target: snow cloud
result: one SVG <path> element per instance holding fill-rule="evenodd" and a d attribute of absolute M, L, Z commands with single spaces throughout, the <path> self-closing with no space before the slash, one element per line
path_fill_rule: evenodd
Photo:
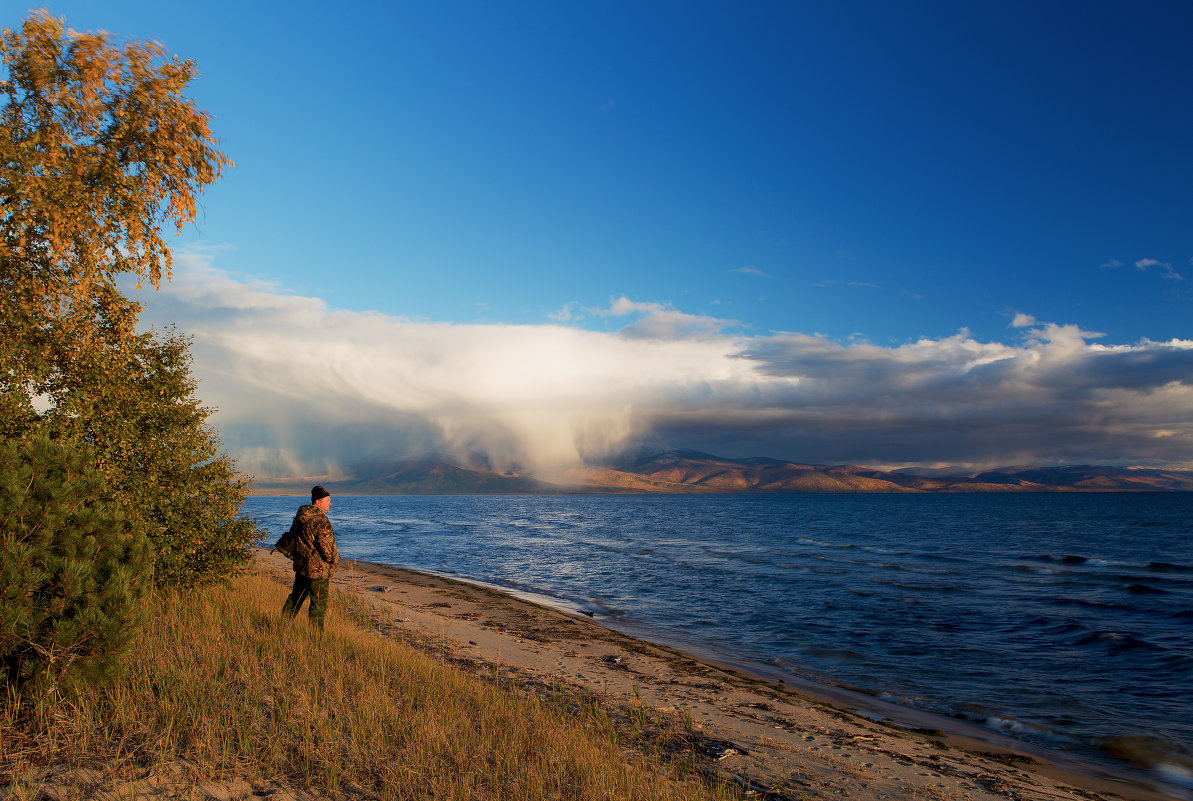
<path fill-rule="evenodd" d="M 528 470 L 544 476 L 643 445 L 692 447 L 732 456 L 763 455 L 806 462 L 884 466 L 946 463 L 979 467 L 1016 463 L 1193 464 L 1193 340 L 1106 345 L 1099 334 L 1016 314 L 1014 343 L 980 342 L 966 332 L 889 347 L 837 342 L 804 333 L 741 334 L 735 321 L 682 312 L 668 305 L 617 298 L 591 316 L 626 321 L 617 332 L 591 331 L 569 323 L 570 311 L 543 325 L 465 325 L 414 321 L 373 313 L 328 308 L 322 301 L 231 277 L 193 254 L 178 257 L 174 281 L 157 293 L 141 292 L 145 323 L 158 328 L 170 323 L 193 336 L 194 370 L 204 402 L 218 409 L 212 418 L 232 456 L 259 477 L 349 477 L 369 465 L 434 455 L 472 466 Z"/>

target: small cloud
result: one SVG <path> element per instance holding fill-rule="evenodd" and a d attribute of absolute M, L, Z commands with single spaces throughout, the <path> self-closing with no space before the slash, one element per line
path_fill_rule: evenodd
<path fill-rule="evenodd" d="M 622 296 L 612 300 L 608 308 L 589 310 L 598 315 L 606 317 L 623 317 L 638 314 L 637 320 L 619 330 L 620 336 L 636 339 L 674 340 L 712 337 L 720 334 L 725 328 L 740 326 L 740 321 L 684 313 L 677 310 L 670 305 L 653 302 L 637 302 Z"/>
<path fill-rule="evenodd" d="M 607 112 L 613 110 L 615 107 L 615 100 L 610 99 L 600 106 L 600 110 L 603 112 Z"/>
<path fill-rule="evenodd" d="M 546 317 L 557 322 L 570 322 L 568 321 L 583 319 L 583 315 L 577 314 L 573 311 L 578 304 L 575 302 L 566 303 L 560 310 L 553 312 L 547 312 Z"/>
<path fill-rule="evenodd" d="M 1135 267 L 1141 271 L 1146 271 L 1150 269 L 1155 268 L 1161 272 L 1161 276 L 1167 280 L 1182 281 L 1183 277 L 1173 269 L 1171 264 L 1151 258 L 1144 258 L 1135 262 Z"/>
<path fill-rule="evenodd" d="M 764 278 L 770 278 L 769 274 L 752 266 L 747 266 L 731 269 L 732 272 Z"/>
<path fill-rule="evenodd" d="M 845 286 L 876 289 L 880 286 L 869 282 L 853 281 L 843 282 L 835 280 L 830 279 L 818 282 L 814 282 L 814 286 L 825 288 L 832 286 Z"/>
<path fill-rule="evenodd" d="M 624 295 L 615 299 L 611 299 L 609 307 L 605 309 L 591 309 L 594 313 L 606 317 L 621 317 L 636 313 L 650 313 L 663 311 L 666 307 L 656 302 L 642 302 L 632 301 Z"/>
<path fill-rule="evenodd" d="M 1018 328 L 1023 328 L 1036 325 L 1037 321 L 1034 316 L 1026 313 L 1019 312 L 1014 315 L 1009 327 Z"/>
<path fill-rule="evenodd" d="M 1046 323 L 1027 332 L 1026 339 L 1030 346 L 1047 346 L 1052 353 L 1066 353 L 1070 354 L 1083 351 L 1087 346 L 1087 340 L 1102 338 L 1107 336 L 1101 332 L 1083 330 L 1078 325 L 1060 325 L 1053 323 Z"/>
<path fill-rule="evenodd" d="M 1139 272 L 1158 271 L 1165 280 L 1180 281 L 1184 280 L 1182 275 L 1173 269 L 1171 263 L 1165 262 L 1152 258 L 1143 258 L 1134 262 L 1134 266 Z M 1122 262 L 1117 259 L 1112 259 L 1101 265 L 1104 268 L 1116 268 L 1124 266 Z M 1190 259 L 1190 265 L 1193 266 L 1193 259 Z"/>

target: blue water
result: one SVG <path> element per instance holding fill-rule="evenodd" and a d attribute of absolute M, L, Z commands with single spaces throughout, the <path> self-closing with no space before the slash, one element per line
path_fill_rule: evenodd
<path fill-rule="evenodd" d="M 1001 494 L 991 495 L 440 496 L 335 497 L 331 514 L 342 553 L 350 558 L 465 577 L 528 593 L 595 613 L 600 621 L 758 668 L 851 687 L 911 706 L 979 723 L 1031 742 L 1112 763 L 1128 759 L 1165 777 L 1165 785 L 1193 785 L 1193 494 Z M 246 510 L 272 533 L 287 528 L 299 498 L 250 498 Z"/>

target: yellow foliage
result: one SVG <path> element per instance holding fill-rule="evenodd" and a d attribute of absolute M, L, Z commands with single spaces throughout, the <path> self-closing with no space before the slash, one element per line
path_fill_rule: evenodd
<path fill-rule="evenodd" d="M 209 128 L 209 115 L 197 109 L 184 92 L 196 73 L 194 63 L 165 55 L 157 44 L 131 42 L 117 47 L 105 33 L 79 33 L 44 11 L 32 14 L 19 29 L 0 31 L 0 60 L 8 78 L 0 83 L 0 366 L 0 437 L 22 438 L 39 429 L 65 441 L 94 445 L 99 466 L 131 515 L 145 523 L 155 545 L 158 581 L 189 583 L 195 578 L 174 543 L 199 529 L 210 559 L 200 581 L 219 580 L 243 558 L 245 543 L 255 538 L 251 523 L 228 516 L 212 522 L 176 499 L 206 498 L 239 509 L 248 488 L 205 421 L 210 412 L 195 399 L 186 338 L 135 333 L 140 306 L 118 292 L 115 278 L 125 273 L 155 285 L 170 275 L 171 255 L 161 232 L 194 220 L 196 195 L 230 165 Z"/>

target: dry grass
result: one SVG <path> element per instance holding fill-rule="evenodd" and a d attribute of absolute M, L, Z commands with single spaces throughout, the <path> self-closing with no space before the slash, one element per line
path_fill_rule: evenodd
<path fill-rule="evenodd" d="M 0 715 L 0 784 L 13 797 L 33 795 L 50 768 L 97 769 L 125 779 L 170 765 L 186 764 L 192 778 L 266 780 L 311 793 L 401 799 L 695 799 L 731 797 L 730 788 L 710 788 L 694 775 L 676 776 L 677 767 L 640 754 L 630 760 L 599 715 L 576 716 L 567 705 L 527 696 L 498 681 L 471 676 L 442 661 L 364 629 L 344 615 L 345 599 L 334 598 L 325 633 L 316 637 L 303 617 L 286 625 L 278 617 L 286 591 L 266 578 L 251 576 L 236 580 L 231 588 L 158 598 L 122 680 L 52 705 L 8 698 Z"/>

